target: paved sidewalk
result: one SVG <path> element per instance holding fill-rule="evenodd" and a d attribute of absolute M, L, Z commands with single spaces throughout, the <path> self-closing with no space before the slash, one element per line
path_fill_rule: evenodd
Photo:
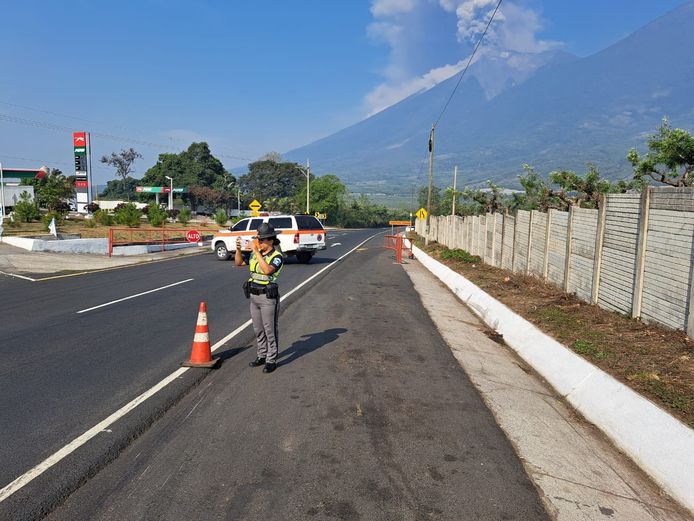
<path fill-rule="evenodd" d="M 417 261 L 411 261 L 404 266 L 431 317 L 462 367 L 481 393 L 484 400 L 513 444 L 532 480 L 541 491 L 548 510 L 559 520 L 620 520 L 629 521 L 652 520 L 691 520 L 690 516 L 672 500 L 661 492 L 640 469 L 612 446 L 596 428 L 579 418 L 511 349 L 495 340 L 478 318 L 444 285 Z"/>
<path fill-rule="evenodd" d="M 176 250 L 124 257 L 109 257 L 105 255 L 75 254 L 43 252 L 32 252 L 7 244 L 0 243 L 0 271 L 7 274 L 28 275 L 42 275 L 66 272 L 85 271 L 104 269 L 178 257 L 179 256 L 211 251 L 209 247 L 202 247 Z"/>

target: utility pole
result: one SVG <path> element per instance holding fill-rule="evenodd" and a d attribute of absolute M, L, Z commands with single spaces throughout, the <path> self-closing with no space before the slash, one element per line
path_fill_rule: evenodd
<path fill-rule="evenodd" d="M 241 217 L 240 196 L 240 188 L 237 188 L 237 204 L 239 215 L 239 217 Z"/>
<path fill-rule="evenodd" d="M 435 136 L 435 122 L 431 129 L 428 145 L 429 151 L 429 165 L 428 188 L 427 204 L 426 233 L 425 244 L 428 245 L 429 239 L 428 239 L 430 227 L 432 189 L 433 171 L 434 138 Z"/>
<path fill-rule="evenodd" d="M 453 192 L 452 197 L 453 197 L 452 202 L 452 215 L 455 216 L 455 209 L 457 196 L 456 189 L 457 174 L 458 168 L 456 165 L 454 168 Z"/>
<path fill-rule="evenodd" d="M 307 186 L 306 207 L 306 213 L 308 216 L 310 208 L 309 206 L 310 196 L 310 161 L 308 158 L 307 160 L 306 174 L 307 180 Z"/>

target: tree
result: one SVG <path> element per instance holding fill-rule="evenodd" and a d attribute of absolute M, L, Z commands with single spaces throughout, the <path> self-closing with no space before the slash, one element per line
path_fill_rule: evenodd
<path fill-rule="evenodd" d="M 116 168 L 116 174 L 121 177 L 124 183 L 134 170 L 133 165 L 136 159 L 141 158 L 143 156 L 132 148 L 127 149 L 123 149 L 118 153 L 112 152 L 110 156 L 103 155 L 100 162 Z M 129 201 L 130 195 L 128 192 L 127 198 Z"/>
<path fill-rule="evenodd" d="M 187 197 L 193 206 L 204 205 L 214 208 L 222 201 L 230 201 L 223 204 L 227 205 L 235 199 L 236 191 L 236 178 L 226 171 L 221 161 L 212 155 L 209 146 L 206 142 L 191 143 L 188 149 L 178 154 L 172 153 L 160 154 L 156 164 L 147 170 L 142 179 L 143 185 L 158 186 L 169 186 L 169 181 L 165 176 L 171 177 L 175 186 L 188 188 Z M 221 194 L 214 196 L 215 203 L 211 205 L 209 200 L 211 196 L 210 192 L 198 193 L 193 187 L 213 189 Z M 197 197 L 203 195 L 203 200 Z"/>
<path fill-rule="evenodd" d="M 331 224 L 335 224 L 341 211 L 345 205 L 345 198 L 347 195 L 347 189 L 338 176 L 331 174 L 327 174 L 311 180 L 310 191 L 310 200 L 311 210 L 327 214 L 327 222 Z M 306 194 L 306 187 L 305 184 L 294 198 L 293 203 L 298 210 L 305 210 Z"/>
<path fill-rule="evenodd" d="M 671 127 L 668 120 L 664 118 L 662 124 L 659 128 L 657 133 L 651 136 L 648 141 L 649 152 L 642 156 L 632 147 L 626 158 L 631 162 L 634 169 L 634 180 L 641 186 L 648 184 L 647 176 L 658 182 L 677 187 L 694 186 L 694 180 L 691 176 L 694 172 L 694 137 L 685 130 Z"/>
<path fill-rule="evenodd" d="M 126 179 L 119 179 L 108 181 L 106 187 L 100 195 L 101 198 L 114 200 L 129 199 L 130 194 L 134 193 L 139 181 L 131 177 L 127 177 Z"/>
<path fill-rule="evenodd" d="M 431 198 L 431 208 L 427 210 L 429 211 L 431 215 L 441 215 L 441 189 L 434 185 L 432 185 Z M 428 187 L 423 187 L 419 190 L 418 197 L 418 201 L 419 207 L 427 209 L 428 195 Z M 450 214 L 450 207 L 449 212 Z"/>
<path fill-rule="evenodd" d="M 634 187 L 634 182 L 628 182 L 623 180 L 613 183 L 606 179 L 601 178 L 598 169 L 593 165 L 589 164 L 587 173 L 581 176 L 572 171 L 553 171 L 548 175 L 551 182 L 559 185 L 559 190 L 551 190 L 549 194 L 550 198 L 554 197 L 559 200 L 561 209 L 567 210 L 571 205 L 586 208 L 598 208 L 600 196 L 609 193 L 625 192 Z"/>
<path fill-rule="evenodd" d="M 296 163 L 286 162 L 278 162 L 268 159 L 262 159 L 249 164 L 248 173 L 239 178 L 239 186 L 244 193 L 258 200 L 267 208 L 266 200 L 273 199 L 279 199 L 287 197 L 294 197 L 306 183 L 306 179 L 303 168 Z"/>
<path fill-rule="evenodd" d="M 475 214 L 486 213 L 495 213 L 507 208 L 509 204 L 508 198 L 503 195 L 503 188 L 487 180 L 488 189 L 483 189 L 477 188 L 473 189 L 469 187 L 463 190 L 462 197 L 466 208 Z"/>
<path fill-rule="evenodd" d="M 73 198 L 75 194 L 74 179 L 66 178 L 59 169 L 51 169 L 49 174 L 39 179 L 33 179 L 28 182 L 34 186 L 35 192 L 35 199 L 38 206 L 53 212 L 66 213 L 69 209 L 68 200 Z"/>

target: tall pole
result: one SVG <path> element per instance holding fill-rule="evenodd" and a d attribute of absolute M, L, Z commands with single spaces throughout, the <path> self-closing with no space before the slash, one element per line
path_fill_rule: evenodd
<path fill-rule="evenodd" d="M 2 164 L 0 161 L 0 226 L 4 220 L 5 214 L 5 201 L 4 180 L 4 176 L 3 171 Z"/>
<path fill-rule="evenodd" d="M 237 205 L 239 213 L 239 217 L 241 217 L 240 196 L 240 188 L 237 188 Z"/>
<path fill-rule="evenodd" d="M 432 128 L 431 128 L 428 146 L 429 150 L 429 165 L 428 188 L 427 204 L 426 231 L 425 244 L 428 245 L 429 229 L 430 222 L 432 189 L 433 171 L 434 138 L 435 136 L 435 124 L 432 124 Z"/>
<path fill-rule="evenodd" d="M 453 196 L 452 205 L 452 214 L 454 217 L 455 213 L 455 209 L 457 196 L 456 189 L 457 174 L 458 168 L 459 167 L 455 166 L 454 169 L 453 193 L 452 196 Z"/>
<path fill-rule="evenodd" d="M 87 149 L 87 157 L 88 161 L 87 170 L 88 168 L 87 174 L 88 196 L 88 204 L 91 204 L 93 201 L 93 191 L 94 189 L 93 184 L 93 180 L 91 160 L 91 149 L 90 134 L 88 131 L 86 135 Z"/>
<path fill-rule="evenodd" d="M 169 202 L 169 210 L 173 210 L 173 180 L 174 179 L 170 178 L 170 183 Z"/>
<path fill-rule="evenodd" d="M 306 209 L 306 214 L 309 214 L 310 209 L 309 205 L 310 197 L 310 161 L 308 158 L 307 160 L 306 174 L 307 180 L 307 188 Z"/>

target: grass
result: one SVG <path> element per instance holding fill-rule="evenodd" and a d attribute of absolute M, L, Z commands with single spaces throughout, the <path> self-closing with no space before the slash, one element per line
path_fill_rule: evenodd
<path fill-rule="evenodd" d="M 420 238 L 413 237 L 417 246 L 464 276 L 476 285 L 576 353 L 660 406 L 694 429 L 694 342 L 682 331 L 673 331 L 657 325 L 648 325 L 624 315 L 612 312 L 587 303 L 538 278 L 523 275 L 477 262 L 466 262 L 461 259 L 474 257 L 463 250 L 451 250 L 435 243 L 425 246 Z"/>

